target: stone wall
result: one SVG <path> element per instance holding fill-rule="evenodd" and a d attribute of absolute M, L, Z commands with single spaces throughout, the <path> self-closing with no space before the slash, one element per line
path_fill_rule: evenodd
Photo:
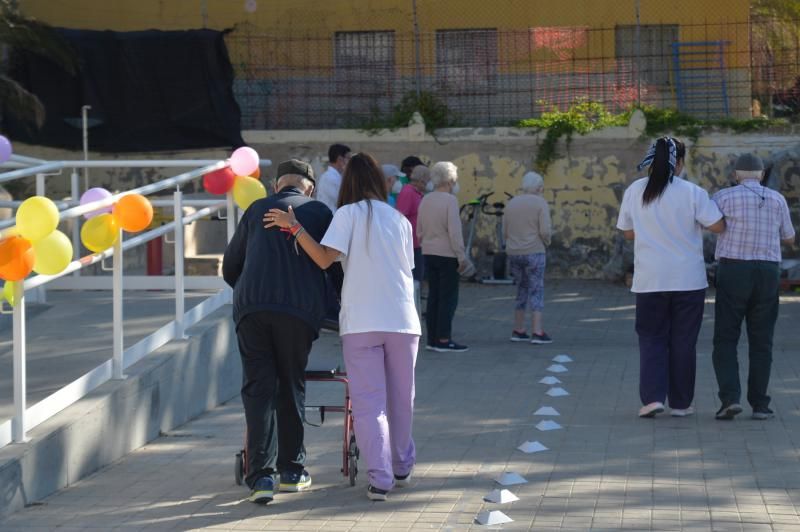
<path fill-rule="evenodd" d="M 610 128 L 558 146 L 561 157 L 551 165 L 545 177 L 545 196 L 551 206 L 555 232 L 548 258 L 548 272 L 553 276 L 590 278 L 623 276 L 628 248 L 614 227 L 621 198 L 626 186 L 640 175 L 634 170 L 651 140 L 642 137 L 643 123 L 635 119 L 628 127 Z M 397 163 L 406 156 L 414 154 L 431 161 L 450 160 L 459 166 L 461 187 L 459 199 L 461 203 L 488 191 L 495 191 L 492 201 L 505 200 L 504 192 L 513 193 L 517 191 L 523 174 L 532 168 L 540 136 L 531 131 L 512 128 L 449 129 L 434 137 L 426 134 L 421 124 L 377 135 L 354 130 L 296 131 L 245 131 L 245 139 L 263 155 L 276 162 L 293 156 L 311 162 L 318 172 L 323 171 L 328 145 L 334 142 L 345 142 L 355 151 L 370 151 L 379 161 Z M 695 144 L 689 142 L 688 177 L 711 192 L 728 184 L 736 155 L 751 150 L 767 159 L 798 144 L 798 130 L 786 130 L 759 134 L 735 135 L 720 132 L 703 135 Z M 90 185 L 124 190 L 158 178 L 175 175 L 178 170 L 92 170 Z M 782 177 L 780 189 L 788 198 L 796 225 L 800 222 L 800 154 L 788 153 L 777 171 Z M 473 253 L 484 273 L 488 273 L 487 251 L 495 248 L 495 220 L 483 217 L 479 220 Z M 125 158 L 217 158 L 226 156 L 227 150 L 211 150 L 201 152 L 126 154 Z M 49 159 L 74 158 L 78 155 L 56 150 L 19 146 L 19 153 Z M 54 196 L 66 196 L 68 177 L 50 178 L 47 191 Z M 12 188 L 17 198 L 33 192 L 33 182 L 31 178 L 27 186 Z M 267 171 L 264 179 L 271 177 L 273 172 Z"/>

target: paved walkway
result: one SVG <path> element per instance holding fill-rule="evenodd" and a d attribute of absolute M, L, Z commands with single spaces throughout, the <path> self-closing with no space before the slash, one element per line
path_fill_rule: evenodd
<path fill-rule="evenodd" d="M 27 342 L 27 398 L 29 407 L 112 357 L 112 330 L 113 326 L 112 295 L 110 290 L 76 292 L 72 291 L 50 290 L 47 295 L 47 304 L 34 304 L 26 307 Z M 125 291 L 123 312 L 125 347 L 129 347 L 174 319 L 174 293 L 166 291 Z M 11 314 L 1 314 L 0 319 L 0 422 L 13 417 L 13 351 Z M 186 309 L 190 309 L 208 297 L 210 292 L 191 291 L 186 293 Z"/>
<path fill-rule="evenodd" d="M 419 354 L 415 432 L 419 459 L 411 487 L 394 491 L 387 503 L 372 503 L 365 498 L 365 474 L 352 489 L 340 473 L 341 418 L 308 430 L 309 468 L 314 478 L 313 492 L 280 495 L 266 508 L 246 502 L 246 490 L 233 484 L 233 456 L 242 443 L 243 417 L 238 399 L 218 408 L 79 483 L 1 522 L 1 530 L 331 530 L 461 530 L 490 528 L 474 524 L 475 515 L 484 510 L 502 510 L 514 521 L 499 528 L 510 530 L 800 530 L 800 357 L 800 297 L 786 297 L 781 308 L 771 389 L 778 418 L 763 423 L 750 420 L 748 411 L 732 423 L 713 420 L 717 404 L 710 358 L 711 304 L 701 334 L 695 417 L 638 420 L 638 358 L 633 327 L 633 299 L 623 287 L 594 282 L 550 282 L 545 322 L 556 343 L 545 347 L 509 343 L 512 287 L 464 286 L 456 323 L 457 339 L 472 345 L 466 354 Z M 520 473 L 529 483 L 510 487 L 520 501 L 502 505 L 483 502 L 482 497 L 496 487 L 493 478 L 504 471 Z M 570 396 L 550 398 L 547 386 L 539 383 L 555 354 L 570 354 L 569 372 L 557 375 Z M 562 415 L 552 418 L 565 428 L 542 433 L 533 426 L 542 419 L 531 414 L 541 406 L 554 406 Z M 316 345 L 314 359 L 334 360 L 338 351 L 338 339 L 327 334 Z M 527 440 L 538 440 L 551 450 L 527 455 L 515 448 Z M 336 398 L 335 390 L 315 387 L 310 400 Z"/>

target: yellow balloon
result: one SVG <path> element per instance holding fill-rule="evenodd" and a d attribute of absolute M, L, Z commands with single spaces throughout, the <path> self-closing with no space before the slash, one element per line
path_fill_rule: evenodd
<path fill-rule="evenodd" d="M 14 295 L 15 283 L 11 281 L 5 281 L 2 291 L 2 294 L 5 299 L 12 307 L 15 306 L 16 301 Z"/>
<path fill-rule="evenodd" d="M 69 264 L 72 260 L 73 256 L 73 248 L 70 239 L 63 233 L 59 231 L 55 231 L 46 237 L 34 243 L 33 247 L 35 254 L 35 259 L 33 270 L 37 273 L 45 275 L 54 275 L 62 272 Z"/>
<path fill-rule="evenodd" d="M 237 176 L 233 188 L 232 192 L 235 203 L 244 211 L 255 201 L 267 196 L 266 190 L 263 184 L 257 179 L 251 177 L 241 176 Z"/>
<path fill-rule="evenodd" d="M 94 253 L 98 253 L 103 251 L 114 245 L 119 235 L 119 228 L 112 214 L 107 213 L 96 216 L 85 222 L 81 229 L 81 239 L 85 247 Z"/>
<path fill-rule="evenodd" d="M 52 233 L 57 228 L 59 220 L 59 211 L 55 204 L 50 200 L 42 196 L 34 196 L 24 201 L 20 206 L 16 215 L 16 223 L 18 231 L 22 237 L 32 242 L 40 240 Z"/>

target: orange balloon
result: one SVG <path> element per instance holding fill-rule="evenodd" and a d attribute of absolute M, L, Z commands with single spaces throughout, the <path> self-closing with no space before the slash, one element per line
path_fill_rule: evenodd
<path fill-rule="evenodd" d="M 251 173 L 250 176 L 256 179 L 259 179 L 261 174 L 260 167 L 257 167 L 255 171 L 256 172 Z"/>
<path fill-rule="evenodd" d="M 138 232 L 143 230 L 151 224 L 153 217 L 153 209 L 151 204 L 147 198 L 138 194 L 132 194 L 121 197 L 113 207 L 113 215 L 119 226 L 124 230 L 128 232 Z"/>
<path fill-rule="evenodd" d="M 0 278 L 5 280 L 14 282 L 23 280 L 31 273 L 35 260 L 35 254 L 32 246 L 30 242 L 22 237 L 14 236 L 0 242 Z"/>

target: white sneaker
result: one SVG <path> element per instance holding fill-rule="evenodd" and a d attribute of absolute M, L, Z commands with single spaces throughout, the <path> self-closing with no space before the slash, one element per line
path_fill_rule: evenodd
<path fill-rule="evenodd" d="M 650 418 L 654 417 L 658 414 L 664 412 L 664 404 L 661 402 L 653 402 L 640 408 L 639 413 L 639 417 L 644 418 Z"/>
<path fill-rule="evenodd" d="M 685 409 L 671 409 L 670 415 L 674 417 L 685 417 L 690 416 L 695 414 L 695 410 L 693 406 L 690 406 Z"/>
<path fill-rule="evenodd" d="M 407 475 L 401 477 L 401 476 L 394 475 L 395 483 L 395 487 L 408 487 L 412 478 L 413 468 L 411 469 Z"/>

